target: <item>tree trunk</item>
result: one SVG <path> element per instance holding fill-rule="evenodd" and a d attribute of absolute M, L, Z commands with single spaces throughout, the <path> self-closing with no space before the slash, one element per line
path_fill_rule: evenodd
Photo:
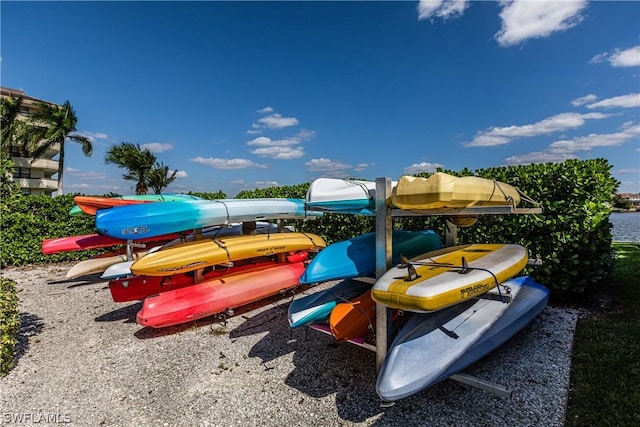
<path fill-rule="evenodd" d="M 60 149 L 58 165 L 58 175 L 57 196 L 63 195 L 63 182 L 64 160 L 64 140 L 59 142 L 60 144 Z"/>

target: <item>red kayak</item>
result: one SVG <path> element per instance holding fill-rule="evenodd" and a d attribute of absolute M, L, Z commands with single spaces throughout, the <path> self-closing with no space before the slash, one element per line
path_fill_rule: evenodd
<path fill-rule="evenodd" d="M 305 262 L 297 262 L 277 265 L 256 271 L 247 272 L 228 277 L 214 279 L 190 286 L 148 297 L 144 301 L 141 309 L 137 315 L 137 321 L 140 325 L 158 328 L 184 323 L 213 315 L 260 300 L 279 293 L 280 291 L 296 287 L 305 269 Z"/>
<path fill-rule="evenodd" d="M 42 241 L 42 253 L 46 255 L 62 252 L 85 250 L 103 248 L 126 244 L 127 240 L 120 239 L 97 234 L 89 234 L 85 235 L 73 236 L 66 237 L 46 239 Z M 177 234 L 171 234 L 143 240 L 142 242 L 165 242 L 181 237 Z"/>
<path fill-rule="evenodd" d="M 151 295 L 175 290 L 189 286 L 194 285 L 194 274 L 192 272 L 164 277 L 158 276 L 134 276 L 115 279 L 109 281 L 109 288 L 114 302 L 125 302 L 142 300 Z M 257 272 L 269 267 L 277 266 L 283 264 L 273 259 L 266 259 L 262 258 L 258 260 L 250 260 L 241 264 L 236 263 L 233 267 L 225 267 L 217 266 L 212 270 L 205 273 L 203 277 L 203 282 L 215 279 L 226 278 L 242 273 Z M 307 252 L 296 253 L 294 257 L 290 256 L 288 262 L 300 262 L 307 258 Z"/>

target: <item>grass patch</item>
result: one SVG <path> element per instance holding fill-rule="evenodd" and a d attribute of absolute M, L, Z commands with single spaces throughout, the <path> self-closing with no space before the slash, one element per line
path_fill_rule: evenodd
<path fill-rule="evenodd" d="M 640 243 L 613 243 L 613 248 L 617 254 L 612 275 L 605 286 L 612 299 L 605 313 L 599 313 L 578 322 L 574 342 L 569 400 L 565 426 L 605 425 L 626 426 L 640 426 Z"/>

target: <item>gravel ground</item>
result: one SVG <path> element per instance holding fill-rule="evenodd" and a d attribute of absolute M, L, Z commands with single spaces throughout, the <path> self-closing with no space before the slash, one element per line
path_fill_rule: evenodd
<path fill-rule="evenodd" d="M 3 269 L 1 275 L 17 281 L 22 323 L 16 367 L 0 381 L 0 425 L 52 425 L 62 423 L 83 426 L 223 426 L 412 425 L 453 426 L 563 426 L 568 391 L 571 350 L 578 311 L 549 307 L 520 333 L 488 357 L 468 369 L 466 373 L 508 387 L 513 397 L 505 398 L 449 380 L 387 408 L 381 406 L 375 390 L 376 373 L 374 352 L 349 344 L 335 345 L 329 336 L 313 330 L 295 330 L 293 344 L 286 317 L 289 298 L 276 297 L 237 311 L 225 326 L 218 320 L 210 319 L 160 330 L 139 327 L 134 320 L 141 303 L 113 303 L 106 283 L 93 275 L 87 281 L 59 282 L 72 264 Z"/>

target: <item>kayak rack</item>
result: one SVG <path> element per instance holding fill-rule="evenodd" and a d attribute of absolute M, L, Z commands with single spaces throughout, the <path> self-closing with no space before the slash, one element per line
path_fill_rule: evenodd
<path fill-rule="evenodd" d="M 496 206 L 478 206 L 459 208 L 440 208 L 424 210 L 404 210 L 393 207 L 391 203 L 392 182 L 390 178 L 383 177 L 375 179 L 375 263 L 376 267 L 375 276 L 377 280 L 391 267 L 392 255 L 392 241 L 393 217 L 412 216 L 453 216 L 503 215 L 524 214 L 542 214 L 542 208 L 518 208 L 512 205 Z M 350 340 L 345 341 L 376 352 L 376 368 L 379 373 L 388 352 L 389 345 L 394 339 L 393 333 L 392 310 L 380 303 L 376 303 L 375 330 L 375 344 L 371 344 L 362 340 Z M 449 379 L 490 392 L 500 397 L 511 398 L 512 392 L 503 386 L 463 373 L 452 374 Z M 447 225 L 445 233 L 445 247 L 455 246 L 457 242 L 457 225 L 447 219 Z M 307 327 L 323 333 L 331 335 L 329 327 L 323 324 L 314 324 Z M 538 265 L 542 263 L 538 256 L 535 261 L 531 260 L 529 265 Z M 391 406 L 394 402 L 383 402 L 382 406 Z"/>
<path fill-rule="evenodd" d="M 391 178 L 376 178 L 375 218 L 376 256 L 376 279 L 380 277 L 391 267 L 392 253 L 392 218 L 402 216 L 430 216 L 491 215 L 536 214 L 542 213 L 542 208 L 517 208 L 511 205 L 499 206 L 485 206 L 458 208 L 443 208 L 424 210 L 405 210 L 393 208 L 391 203 L 392 183 Z M 375 335 L 376 367 L 378 372 L 381 368 L 388 352 L 389 344 L 393 341 L 392 310 L 382 304 L 376 303 L 376 330 Z M 511 397 L 511 391 L 502 386 L 462 373 L 451 375 L 450 379 L 490 392 L 501 397 Z M 447 221 L 445 240 L 445 247 L 457 245 L 457 226 L 451 221 Z"/>

